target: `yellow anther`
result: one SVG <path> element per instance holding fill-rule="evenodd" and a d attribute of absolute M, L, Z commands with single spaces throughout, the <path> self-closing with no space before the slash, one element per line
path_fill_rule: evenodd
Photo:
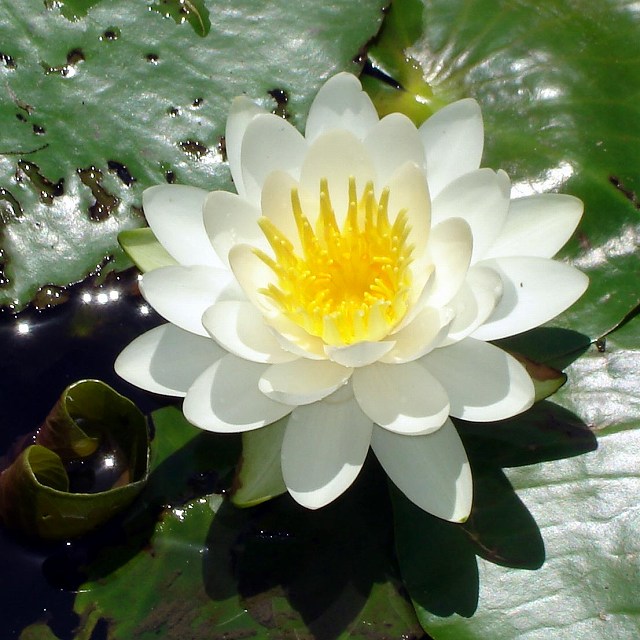
<path fill-rule="evenodd" d="M 398 212 L 392 224 L 388 220 L 389 189 L 384 189 L 379 200 L 375 198 L 373 183 L 367 183 L 358 201 L 356 181 L 352 176 L 347 184 L 349 201 L 342 229 L 338 225 L 329 194 L 328 182 L 325 178 L 320 181 L 319 216 L 313 225 L 304 214 L 297 189 L 292 189 L 291 197 L 292 211 L 302 251 L 297 253 L 292 242 L 267 218 L 260 218 L 259 224 L 274 252 L 274 259 L 258 249 L 255 253 L 275 274 L 278 281 L 260 292 L 270 297 L 287 317 L 311 334 L 320 337 L 328 345 L 343 345 L 383 339 L 402 319 L 408 309 L 413 246 L 407 242 L 410 230 L 406 210 Z"/>

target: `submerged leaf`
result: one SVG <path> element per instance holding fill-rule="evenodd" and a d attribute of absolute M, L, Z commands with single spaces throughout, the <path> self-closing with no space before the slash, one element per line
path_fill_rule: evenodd
<path fill-rule="evenodd" d="M 283 480 L 280 460 L 283 440 L 287 422 L 287 417 L 263 428 L 242 433 L 242 454 L 237 471 L 231 500 L 237 507 L 250 507 L 261 503 L 286 492 L 287 488 Z"/>
<path fill-rule="evenodd" d="M 0 476 L 0 516 L 4 524 L 30 538 L 63 539 L 84 534 L 105 522 L 131 502 L 144 486 L 148 472 L 148 432 L 145 418 L 135 405 L 102 382 L 87 380 L 72 384 L 65 390 L 36 435 L 36 444 L 27 447 Z"/>

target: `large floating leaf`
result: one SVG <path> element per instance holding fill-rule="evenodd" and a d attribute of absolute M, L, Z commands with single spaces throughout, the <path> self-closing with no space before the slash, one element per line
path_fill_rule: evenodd
<path fill-rule="evenodd" d="M 640 15 L 626 0 L 526 2 L 499 4 L 485 0 L 395 0 L 378 44 L 370 52 L 371 62 L 418 96 L 417 103 L 412 95 L 370 78 L 367 85 L 382 110 L 403 108 L 418 121 L 443 103 L 472 95 L 482 104 L 487 142 L 483 161 L 484 165 L 507 170 L 513 181 L 514 196 L 557 190 L 576 195 L 585 201 L 585 214 L 576 237 L 561 254 L 589 274 L 591 283 L 587 294 L 562 317 L 561 323 L 595 338 L 614 326 L 640 299 L 640 284 L 636 276 L 640 229 L 638 206 L 640 190 L 640 63 Z"/>
<path fill-rule="evenodd" d="M 148 436 L 145 418 L 133 403 L 100 381 L 80 381 L 67 388 L 37 433 L 34 444 L 26 448 L 0 478 L 0 515 L 4 524 L 28 537 L 50 539 L 63 539 L 84 534 L 100 525 L 131 503 L 144 485 L 148 470 Z"/>
<path fill-rule="evenodd" d="M 117 232 L 145 224 L 140 209 L 142 188 L 169 180 L 209 188 L 232 188 L 221 143 L 230 100 L 244 92 L 270 109 L 277 107 L 270 90 L 297 125 L 302 125 L 311 101 L 324 79 L 342 69 L 358 70 L 352 60 L 381 24 L 383 0 L 356 3 L 340 0 L 328 4 L 305 0 L 294 7 L 285 0 L 256 4 L 253 0 L 176 2 L 159 0 L 150 7 L 144 0 L 102 0 L 94 2 L 25 0 L 19 4 L 0 3 L 0 26 L 3 36 L 0 48 L 0 78 L 5 89 L 0 96 L 0 120 L 3 136 L 0 152 L 0 222 L 1 242 L 0 305 L 21 309 L 44 284 L 64 285 L 83 278 L 111 255 L 116 257 L 116 267 L 128 264 L 116 243 Z"/>

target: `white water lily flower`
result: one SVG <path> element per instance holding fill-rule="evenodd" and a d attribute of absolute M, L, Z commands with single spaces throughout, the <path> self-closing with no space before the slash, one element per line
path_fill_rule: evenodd
<path fill-rule="evenodd" d="M 449 415 L 471 421 L 496 421 L 520 413 L 534 402 L 533 383 L 519 361 L 487 341 L 512 335 L 544 323 L 571 305 L 585 290 L 588 278 L 569 265 L 549 260 L 571 236 L 582 214 L 582 202 L 568 195 L 547 194 L 510 201 L 510 181 L 505 172 L 479 168 L 483 145 L 483 122 L 478 104 L 471 98 L 447 105 L 418 128 L 397 112 L 380 119 L 356 77 L 342 72 L 325 83 L 311 106 L 304 137 L 289 123 L 242 97 L 233 102 L 226 129 L 226 147 L 237 194 L 172 185 L 154 187 L 144 192 L 144 209 L 151 229 L 178 264 L 147 272 L 140 283 L 144 297 L 169 322 L 142 335 L 124 350 L 115 364 L 119 374 L 132 383 L 155 392 L 184 397 L 185 418 L 202 429 L 220 432 L 240 432 L 260 428 L 288 415 L 281 456 L 282 475 L 293 499 L 310 508 L 322 507 L 344 492 L 358 475 L 370 446 L 393 482 L 419 507 L 444 519 L 463 522 L 471 511 L 472 481 L 466 453 Z"/>

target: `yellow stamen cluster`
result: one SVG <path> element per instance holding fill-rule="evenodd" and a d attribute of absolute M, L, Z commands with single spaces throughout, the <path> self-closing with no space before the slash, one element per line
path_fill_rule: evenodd
<path fill-rule="evenodd" d="M 408 310 L 411 279 L 410 265 L 413 246 L 408 243 L 409 227 L 405 210 L 400 211 L 391 225 L 388 214 L 389 189 L 385 189 L 377 202 L 372 184 L 368 182 L 358 203 L 355 178 L 350 178 L 348 211 L 341 231 L 330 201 L 327 181 L 323 179 L 320 186 L 320 210 L 314 229 L 302 209 L 297 189 L 292 189 L 291 200 L 301 248 L 298 255 L 292 242 L 267 218 L 261 218 L 259 224 L 274 252 L 275 259 L 258 250 L 257 255 L 277 275 L 277 284 L 271 284 L 261 292 L 270 297 L 287 317 L 311 334 L 320 337 L 326 344 L 336 346 L 383 339 L 400 321 Z"/>

